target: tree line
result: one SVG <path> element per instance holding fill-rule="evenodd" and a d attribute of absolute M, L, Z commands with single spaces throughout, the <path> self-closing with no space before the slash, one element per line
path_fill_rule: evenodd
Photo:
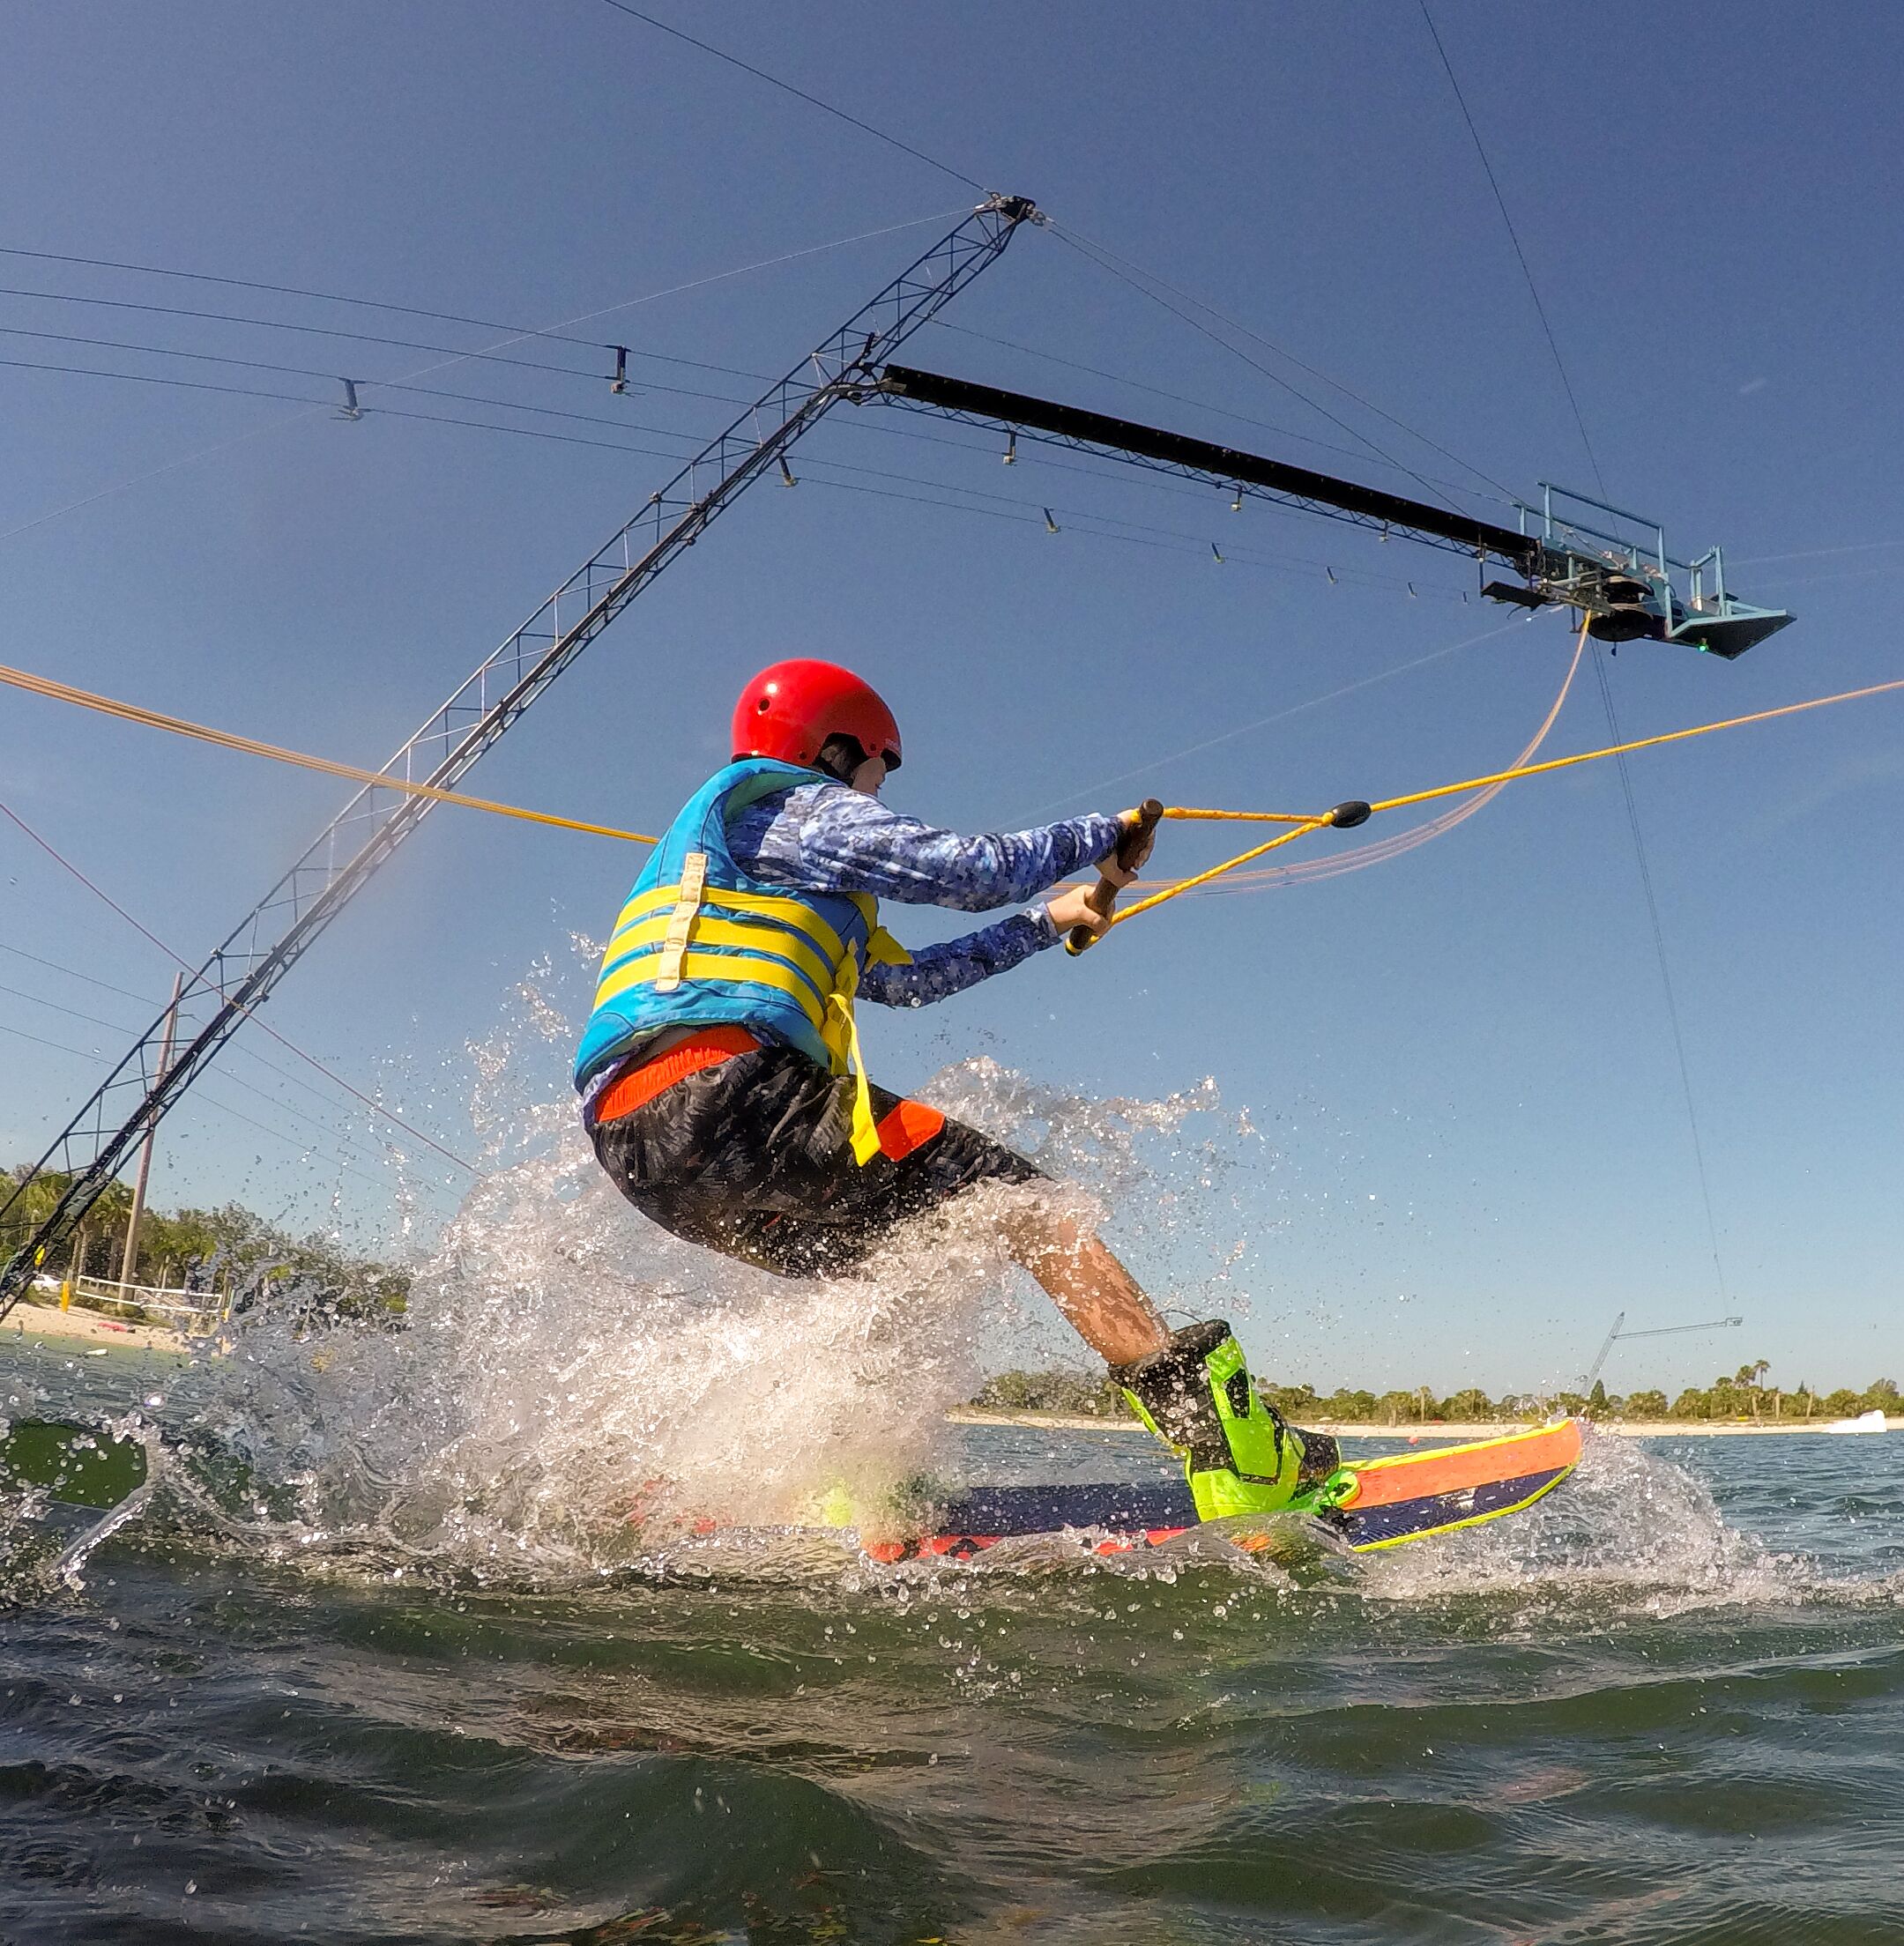
<path fill-rule="evenodd" d="M 214 1209 L 181 1208 L 168 1213 L 147 1207 L 141 1218 L 133 1274 L 129 1282 L 201 1295 L 208 1310 L 216 1302 L 242 1311 L 271 1292 L 282 1292 L 309 1313 L 387 1320 L 403 1314 L 409 1289 L 408 1274 L 374 1259 L 352 1255 L 319 1232 L 296 1237 L 234 1201 Z M 129 1186 L 114 1182 L 96 1200 L 64 1255 L 43 1267 L 56 1279 L 120 1281 L 132 1197 Z M 0 1261 L 22 1244 L 53 1208 L 73 1178 L 50 1170 L 32 1180 L 19 1203 L 0 1224 Z M 31 1171 L 26 1165 L 0 1172 L 0 1202 L 5 1201 Z M 136 1303 L 114 1305 L 130 1315 L 139 1311 Z"/>
<path fill-rule="evenodd" d="M 1323 1422 L 1390 1426 L 1443 1422 L 1512 1422 L 1562 1412 L 1591 1417 L 1647 1422 L 1835 1419 L 1878 1408 L 1892 1415 L 1904 1412 L 1897 1382 L 1881 1378 L 1863 1389 L 1839 1388 L 1820 1395 L 1804 1382 L 1790 1389 L 1766 1385 L 1767 1362 L 1760 1360 L 1704 1387 L 1687 1387 L 1672 1399 L 1657 1388 L 1610 1395 L 1598 1380 L 1589 1392 L 1514 1393 L 1495 1400 L 1478 1388 L 1465 1388 L 1441 1398 L 1428 1386 L 1380 1393 L 1342 1387 L 1324 1395 L 1310 1384 L 1283 1385 L 1258 1382 L 1261 1395 L 1296 1423 Z M 993 1410 L 1047 1411 L 1115 1420 L 1127 1414 L 1121 1395 L 1108 1378 L 1073 1370 L 1010 1370 L 988 1380 L 971 1404 Z"/>

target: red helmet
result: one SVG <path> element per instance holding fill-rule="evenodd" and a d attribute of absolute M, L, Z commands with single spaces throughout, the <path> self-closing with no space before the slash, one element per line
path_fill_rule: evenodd
<path fill-rule="evenodd" d="M 890 709 L 873 688 L 853 672 L 820 659 L 794 659 L 777 663 L 761 671 L 745 687 L 736 705 L 732 725 L 732 750 L 736 759 L 758 755 L 804 766 L 814 766 L 827 738 L 840 734 L 855 739 L 869 756 L 882 756 L 889 769 L 898 769 L 902 754 L 900 732 Z"/>

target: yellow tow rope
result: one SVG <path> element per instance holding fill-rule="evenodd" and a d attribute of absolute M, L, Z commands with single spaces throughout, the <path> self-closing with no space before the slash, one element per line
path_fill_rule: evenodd
<path fill-rule="evenodd" d="M 1320 813 L 1302 813 L 1167 806 L 1161 815 L 1174 821 L 1274 823 L 1290 827 L 1277 836 L 1194 876 L 1178 880 L 1115 911 L 1110 924 L 1118 925 L 1210 883 L 1310 833 L 1390 812 L 1623 754 L 1903 689 L 1904 678 L 1469 778 L 1369 804 L 1350 803 Z M 649 835 L 487 799 L 299 752 L 123 702 L 0 665 L 0 684 L 222 747 L 409 795 L 558 828 L 646 845 L 658 842 Z"/>
<path fill-rule="evenodd" d="M 481 798 L 224 732 L 172 715 L 150 709 L 0 665 L 0 683 L 122 719 L 246 754 L 409 795 L 560 828 L 646 844 L 658 842 L 651 836 Z"/>
<path fill-rule="evenodd" d="M 1353 807 L 1356 824 L 1368 815 L 1400 809 L 1611 757 L 1851 701 L 1904 689 L 1904 678 L 1893 680 L 1500 771 Z M 1174 883 L 1117 911 L 1110 923 L 1115 925 L 1221 877 L 1310 832 L 1332 827 L 1352 807 L 1341 805 L 1320 813 L 1247 812 L 1176 806 L 1165 807 L 1163 818 L 1178 821 L 1274 822 L 1291 826 L 1289 830 L 1205 872 Z"/>

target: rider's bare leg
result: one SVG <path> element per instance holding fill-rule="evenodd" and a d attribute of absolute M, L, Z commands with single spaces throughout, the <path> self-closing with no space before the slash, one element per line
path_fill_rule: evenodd
<path fill-rule="evenodd" d="M 1125 1266 L 1078 1218 L 1042 1209 L 1017 1211 L 1005 1226 L 1005 1241 L 1013 1259 L 1029 1271 L 1088 1345 L 1112 1365 L 1129 1364 L 1164 1348 L 1171 1335 L 1158 1311 Z"/>
<path fill-rule="evenodd" d="M 1328 1436 L 1289 1426 L 1272 1412 L 1257 1408 L 1245 1357 L 1227 1323 L 1213 1319 L 1173 1334 L 1128 1271 L 1077 1217 L 1036 1207 L 1015 1211 L 1004 1228 L 1007 1249 L 1040 1283 L 1074 1328 L 1113 1368 L 1112 1377 L 1150 1428 L 1186 1461 L 1186 1478 L 1200 1519 L 1278 1511 L 1332 1472 L 1338 1463 L 1335 1442 Z"/>

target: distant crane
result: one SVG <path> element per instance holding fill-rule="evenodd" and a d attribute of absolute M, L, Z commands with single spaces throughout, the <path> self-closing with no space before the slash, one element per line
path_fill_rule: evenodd
<path fill-rule="evenodd" d="M 1625 1312 L 1617 1313 L 1609 1333 L 1590 1368 L 1579 1382 L 1581 1393 L 1590 1393 L 1615 1342 L 1739 1327 L 1744 1321 L 1740 1314 L 1707 1322 L 1633 1332 L 1623 1331 Z"/>

